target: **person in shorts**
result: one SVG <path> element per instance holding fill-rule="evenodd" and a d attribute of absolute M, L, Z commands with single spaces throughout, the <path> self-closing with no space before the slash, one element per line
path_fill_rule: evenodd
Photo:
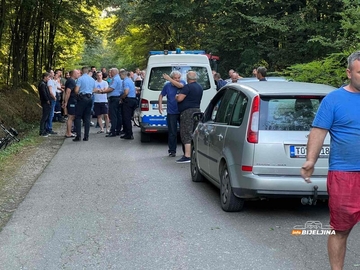
<path fill-rule="evenodd" d="M 176 100 L 178 101 L 178 110 L 180 114 L 180 135 L 182 143 L 183 143 L 185 152 L 182 158 L 179 159 L 175 162 L 180 163 L 189 163 L 191 160 L 190 156 L 191 154 L 191 144 L 193 128 L 193 113 L 200 112 L 200 105 L 203 93 L 203 89 L 201 85 L 197 81 L 197 74 L 195 71 L 189 70 L 187 74 L 187 83 L 180 91 L 176 96 Z"/>
<path fill-rule="evenodd" d="M 97 79 L 95 83 L 94 98 L 94 112 L 97 117 L 98 124 L 100 128 L 100 130 L 96 133 L 104 133 L 103 117 L 104 117 L 105 122 L 106 130 L 107 133 L 109 130 L 109 124 L 108 109 L 108 105 L 107 94 L 102 94 L 100 90 L 104 90 L 108 88 L 108 84 L 106 80 L 102 80 L 103 75 L 101 71 L 99 71 L 95 74 Z"/>
<path fill-rule="evenodd" d="M 331 137 L 329 161 L 329 170 L 327 180 L 327 186 L 329 197 L 330 224 L 335 231 L 335 235 L 330 235 L 328 239 L 328 252 L 331 269 L 336 270 L 343 269 L 345 256 L 347 239 L 352 229 L 360 220 L 360 119 L 358 112 L 360 105 L 360 50 L 351 54 L 348 59 L 347 76 L 350 82 L 336 90 L 331 92 L 323 99 L 313 122 L 311 131 L 309 135 L 307 146 L 308 151 L 306 160 L 301 169 L 301 175 L 307 183 L 311 183 L 311 176 L 314 171 L 314 167 L 319 155 L 324 139 L 329 131 Z"/>
<path fill-rule="evenodd" d="M 76 85 L 76 82 L 75 82 L 80 75 L 80 71 L 75 69 L 75 70 L 70 71 L 70 78 L 68 78 L 65 84 L 65 95 L 62 107 L 67 109 L 68 118 L 67 120 L 65 137 L 68 138 L 75 137 L 75 135 L 71 133 L 72 129 L 73 123 L 75 119 L 76 110 L 75 110 L 77 102 L 77 98 L 74 90 Z"/>

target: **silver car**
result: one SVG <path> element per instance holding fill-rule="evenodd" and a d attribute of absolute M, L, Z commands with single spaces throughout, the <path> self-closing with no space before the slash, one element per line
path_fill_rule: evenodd
<path fill-rule="evenodd" d="M 303 203 L 316 202 L 316 198 L 327 198 L 326 179 L 328 164 L 330 137 L 326 137 L 313 175 L 311 184 L 307 184 L 300 176 L 300 169 L 306 158 L 306 148 L 307 140 L 313 119 L 321 101 L 325 95 L 334 89 L 334 87 L 318 84 L 282 81 L 269 81 L 265 82 L 252 82 L 229 84 L 222 88 L 214 97 L 203 114 L 194 115 L 195 119 L 200 120 L 195 129 L 192 143 L 191 170 L 192 181 L 197 182 L 207 179 L 220 188 L 221 206 L 224 211 L 240 211 L 243 207 L 245 200 L 252 199 L 291 197 L 297 197 L 302 198 Z"/>
<path fill-rule="evenodd" d="M 253 82 L 260 81 L 256 78 L 258 77 L 243 77 L 238 80 L 238 83 L 251 82 Z M 266 80 L 269 81 L 289 81 L 289 79 L 287 79 L 284 77 L 266 77 Z"/>

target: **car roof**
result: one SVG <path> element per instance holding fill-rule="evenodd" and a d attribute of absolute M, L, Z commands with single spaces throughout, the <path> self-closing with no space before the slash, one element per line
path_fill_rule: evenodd
<path fill-rule="evenodd" d="M 256 77 L 243 77 L 238 80 L 240 82 L 249 82 L 258 81 L 260 80 Z M 265 77 L 267 81 L 288 81 L 288 79 L 284 77 Z"/>
<path fill-rule="evenodd" d="M 246 82 L 232 83 L 227 86 L 232 86 L 239 89 L 244 88 L 255 91 L 261 95 L 321 95 L 325 95 L 332 91 L 336 89 L 335 87 L 323 84 L 307 83 L 302 82 L 284 81 L 259 81 L 255 82 Z"/>

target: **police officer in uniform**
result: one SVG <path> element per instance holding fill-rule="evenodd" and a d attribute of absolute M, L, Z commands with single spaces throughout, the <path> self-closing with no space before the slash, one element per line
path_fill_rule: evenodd
<path fill-rule="evenodd" d="M 81 71 L 82 71 L 82 76 L 78 78 L 74 92 L 77 94 L 77 102 L 75 112 L 75 125 L 77 134 L 73 141 L 81 141 L 81 118 L 84 122 L 84 134 L 83 141 L 88 141 L 89 137 L 90 121 L 92 102 L 92 94 L 94 90 L 95 86 L 95 82 L 93 78 L 87 74 L 89 70 L 88 67 L 83 67 Z"/>
<path fill-rule="evenodd" d="M 120 73 L 120 76 L 123 81 L 123 83 L 122 83 L 124 91 L 121 97 L 123 106 L 122 108 L 123 120 L 123 124 L 124 134 L 120 138 L 124 139 L 133 140 L 134 139 L 132 129 L 131 119 L 135 109 L 136 109 L 137 105 L 136 92 L 134 82 L 128 77 L 127 76 L 127 71 L 123 69 Z"/>
<path fill-rule="evenodd" d="M 123 92 L 122 85 L 122 81 L 119 75 L 119 70 L 116 68 L 112 68 L 110 71 L 112 79 L 110 85 L 107 89 L 103 90 L 98 89 L 95 93 L 106 93 L 108 94 L 109 114 L 111 122 L 111 126 L 110 133 L 105 136 L 107 137 L 114 137 L 119 134 L 120 134 L 120 129 L 122 125 L 122 120 L 120 102 L 120 97 Z"/>

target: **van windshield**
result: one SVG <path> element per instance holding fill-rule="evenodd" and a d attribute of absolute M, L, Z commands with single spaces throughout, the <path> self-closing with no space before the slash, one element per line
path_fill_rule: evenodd
<path fill-rule="evenodd" d="M 203 90 L 207 90 L 210 89 L 210 84 L 209 75 L 206 67 L 190 66 L 181 66 L 180 65 L 176 66 L 156 67 L 155 67 L 150 70 L 150 75 L 148 85 L 148 89 L 155 91 L 161 91 L 167 81 L 163 78 L 163 74 L 165 73 L 169 75 L 170 75 L 171 72 L 175 70 L 179 71 L 182 75 L 181 79 L 185 81 L 186 83 L 186 75 L 189 70 L 192 70 L 197 72 L 198 78 L 197 82 L 202 86 Z"/>
<path fill-rule="evenodd" d="M 260 114 L 260 123 L 259 130 L 281 130 L 304 131 L 309 131 L 318 108 L 323 97 L 291 96 L 293 97 L 261 97 Z"/>

